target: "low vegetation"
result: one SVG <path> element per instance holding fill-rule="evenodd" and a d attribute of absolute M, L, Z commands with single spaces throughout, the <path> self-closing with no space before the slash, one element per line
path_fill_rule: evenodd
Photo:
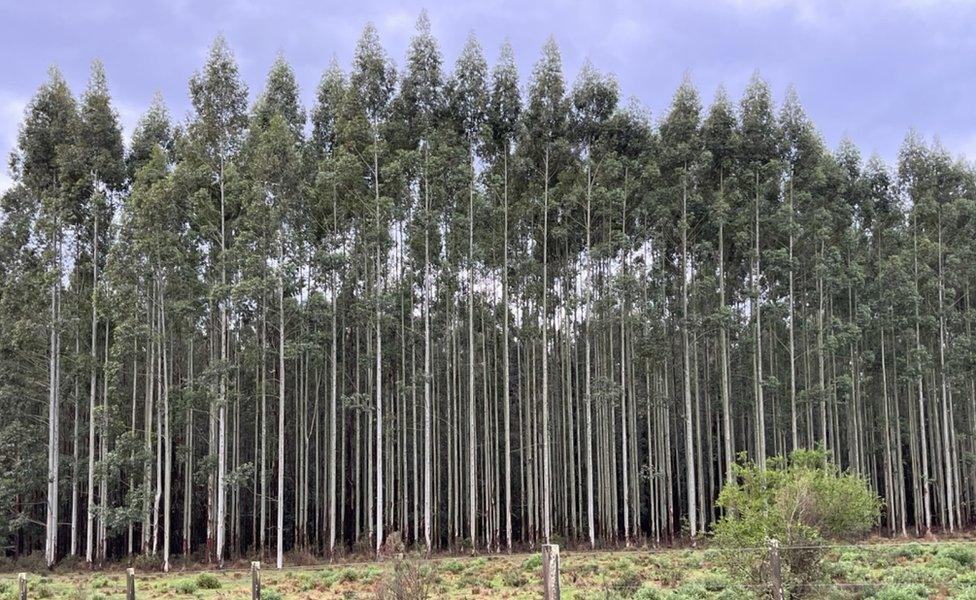
<path fill-rule="evenodd" d="M 426 561 L 414 555 L 372 563 L 301 567 L 263 571 L 263 600 L 318 600 L 356 598 L 387 600 L 409 600 L 475 598 L 534 600 L 540 597 L 540 572 L 537 555 L 505 554 L 487 557 L 456 557 Z M 833 600 L 913 600 L 955 598 L 976 600 L 976 541 L 962 538 L 941 543 L 908 542 L 872 539 L 862 545 L 822 548 L 820 578 L 808 584 L 811 597 Z M 766 600 L 762 586 L 743 580 L 730 569 L 723 549 L 713 545 L 707 548 L 586 552 L 563 551 L 561 584 L 564 598 L 579 600 Z M 250 576 L 243 563 L 218 572 L 137 573 L 137 587 L 140 600 L 191 598 L 205 600 L 249 598 Z M 30 598 L 122 600 L 126 586 L 123 570 L 97 573 L 77 572 L 30 576 Z M 14 600 L 16 590 L 16 574 L 0 574 L 0 600 Z"/>
<path fill-rule="evenodd" d="M 782 547 L 780 552 L 783 582 L 792 597 L 815 595 L 824 576 L 824 558 L 828 542 L 859 540 L 868 534 L 879 521 L 881 501 L 864 478 L 841 471 L 822 450 L 798 450 L 786 458 L 770 458 L 763 467 L 748 460 L 733 466 L 737 478 L 725 486 L 718 498 L 718 505 L 726 512 L 715 528 L 715 540 L 721 548 L 727 571 L 745 584 L 768 586 L 771 579 L 769 553 L 766 549 L 770 540 L 777 540 Z"/>

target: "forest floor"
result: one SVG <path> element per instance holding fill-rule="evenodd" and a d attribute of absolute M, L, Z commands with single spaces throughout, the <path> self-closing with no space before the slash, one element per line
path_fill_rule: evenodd
<path fill-rule="evenodd" d="M 501 554 L 497 555 L 439 557 L 431 560 L 408 556 L 402 561 L 393 560 L 287 567 L 281 571 L 265 568 L 261 576 L 265 599 L 395 598 L 382 592 L 399 586 L 426 587 L 431 598 L 492 598 L 525 599 L 541 597 L 541 557 L 537 554 Z M 874 540 L 864 545 L 831 547 L 826 554 L 826 576 L 814 584 L 807 598 L 848 599 L 911 600 L 953 598 L 976 600 L 976 540 L 959 538 L 943 542 Z M 746 599 L 763 597 L 755 587 L 736 584 L 723 569 L 720 550 L 683 548 L 561 552 L 561 584 L 564 598 L 593 599 L 617 598 L 660 599 Z M 182 570 L 169 573 L 137 572 L 137 599 L 250 599 L 251 575 L 243 562 L 220 571 Z M 79 571 L 29 574 L 29 598 L 56 598 L 93 600 L 124 599 L 125 571 L 121 568 L 95 572 Z M 15 572 L 0 574 L 0 599 L 15 598 L 17 584 Z"/>

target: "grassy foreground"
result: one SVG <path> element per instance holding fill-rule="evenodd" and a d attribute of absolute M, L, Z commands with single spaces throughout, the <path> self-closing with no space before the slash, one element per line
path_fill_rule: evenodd
<path fill-rule="evenodd" d="M 427 584 L 431 598 L 540 598 L 541 559 L 536 554 L 441 558 L 425 561 L 408 557 L 397 569 L 395 561 L 286 568 L 283 572 L 266 569 L 261 573 L 266 599 L 373 598 L 402 581 Z M 864 546 L 832 549 L 828 556 L 828 578 L 818 585 L 815 598 L 905 600 L 956 598 L 976 600 L 976 543 L 965 541 L 937 543 L 878 543 Z M 644 550 L 591 552 L 563 551 L 561 584 L 564 598 L 699 599 L 744 599 L 764 597 L 757 590 L 734 584 L 722 570 L 719 552 L 713 549 Z M 137 572 L 137 598 L 250 599 L 250 572 L 242 566 L 218 572 L 185 571 L 168 573 Z M 125 570 L 97 572 L 31 573 L 29 598 L 54 598 L 101 600 L 124 598 Z M 16 598 L 16 573 L 0 574 L 0 600 Z"/>

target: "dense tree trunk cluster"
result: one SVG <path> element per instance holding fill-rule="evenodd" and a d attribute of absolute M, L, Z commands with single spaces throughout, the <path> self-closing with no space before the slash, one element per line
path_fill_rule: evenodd
<path fill-rule="evenodd" d="M 279 57 L 251 108 L 231 52 L 220 38 L 190 83 L 191 115 L 175 125 L 158 97 L 125 146 L 100 64 L 79 101 L 55 70 L 30 102 L 11 163 L 16 184 L 3 195 L 0 218 L 0 508 L 8 554 L 43 551 L 49 565 L 71 553 L 93 563 L 146 553 L 168 568 L 178 553 L 213 562 L 274 553 L 278 567 L 289 553 L 382 552 L 394 533 L 410 547 L 427 550 L 504 551 L 557 539 L 592 546 L 658 543 L 706 535 L 720 515 L 714 501 L 739 456 L 756 461 L 822 445 L 841 466 L 865 477 L 884 499 L 883 530 L 902 536 L 968 527 L 976 517 L 976 343 L 971 289 L 976 280 L 976 172 L 909 134 L 894 168 L 861 156 L 849 141 L 828 152 L 791 90 L 777 109 L 765 81 L 755 76 L 737 105 L 720 90 L 706 110 L 689 80 L 682 83 L 664 117 L 654 122 L 637 106 L 619 104 L 616 83 L 587 64 L 567 87 L 557 46 L 548 42 L 523 91 L 509 46 L 491 68 L 473 37 L 448 71 L 423 14 L 402 70 L 394 69 L 371 26 L 362 35 L 348 73 L 333 63 L 321 80 L 313 109 L 305 113 L 292 69 Z"/>

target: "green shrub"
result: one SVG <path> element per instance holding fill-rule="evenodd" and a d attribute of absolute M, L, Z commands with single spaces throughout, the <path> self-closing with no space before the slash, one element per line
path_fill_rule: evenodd
<path fill-rule="evenodd" d="M 643 586 L 632 597 L 633 600 L 664 600 L 670 597 L 670 594 L 658 588 L 651 586 Z"/>
<path fill-rule="evenodd" d="M 441 569 L 447 572 L 455 575 L 461 573 L 464 569 L 464 565 L 460 561 L 453 559 L 444 561 L 441 565 Z"/>
<path fill-rule="evenodd" d="M 976 572 L 971 571 L 960 575 L 961 576 L 957 577 L 955 582 L 957 586 L 965 588 L 976 588 Z"/>
<path fill-rule="evenodd" d="M 502 573 L 501 579 L 503 584 L 507 587 L 520 588 L 528 584 L 528 579 L 523 572 L 513 570 L 507 570 Z"/>
<path fill-rule="evenodd" d="M 639 590 L 643 582 L 638 572 L 628 565 L 619 571 L 616 578 L 608 588 L 625 598 L 630 598 Z"/>
<path fill-rule="evenodd" d="M 405 559 L 399 558 L 394 561 L 393 567 L 386 577 L 379 582 L 376 595 L 378 600 L 425 600 L 431 596 L 433 585 L 433 571 L 428 567 Z"/>
<path fill-rule="evenodd" d="M 699 585 L 709 592 L 720 592 L 732 586 L 732 583 L 726 576 L 716 572 L 707 572 L 695 575 L 689 579 L 689 583 L 693 583 Z"/>
<path fill-rule="evenodd" d="M 215 575 L 208 573 L 199 573 L 195 580 L 196 586 L 201 589 L 218 589 L 221 587 L 221 583 Z"/>
<path fill-rule="evenodd" d="M 274 589 L 262 588 L 261 593 L 261 600 L 282 600 L 282 595 Z"/>
<path fill-rule="evenodd" d="M 958 545 L 948 545 L 938 549 L 936 556 L 941 558 L 945 558 L 955 562 L 962 567 L 972 567 L 976 561 L 976 554 L 971 549 Z"/>
<path fill-rule="evenodd" d="M 180 580 L 173 585 L 173 591 L 178 594 L 189 595 L 193 595 L 197 590 L 197 586 L 194 580 Z"/>
<path fill-rule="evenodd" d="M 887 586 L 881 589 L 874 597 L 877 600 L 917 600 L 929 598 L 929 590 L 926 586 L 919 584 L 901 584 L 903 585 Z"/>
<path fill-rule="evenodd" d="M 162 563 L 159 557 L 146 554 L 139 554 L 134 558 L 133 563 L 134 568 L 138 571 L 160 571 L 162 567 Z"/>
<path fill-rule="evenodd" d="M 523 565 L 524 570 L 529 571 L 535 571 L 541 569 L 542 565 L 542 559 L 541 554 L 535 554 L 526 559 Z"/>
<path fill-rule="evenodd" d="M 824 541 L 828 539 L 855 539 L 866 535 L 879 520 L 881 501 L 862 477 L 844 472 L 828 461 L 827 454 L 820 450 L 798 450 L 787 459 L 782 457 L 768 459 L 765 470 L 753 462 L 745 460 L 735 465 L 735 478 L 727 483 L 720 494 L 717 503 L 725 513 L 715 528 L 715 540 L 723 550 L 723 561 L 731 574 L 741 581 L 755 585 L 768 585 L 770 575 L 767 545 L 769 540 L 777 538 L 782 548 L 780 552 L 784 583 L 793 598 L 799 596 L 807 584 L 823 577 Z"/>
<path fill-rule="evenodd" d="M 900 558 L 911 559 L 919 557 L 925 553 L 925 549 L 923 545 L 916 542 L 911 542 L 911 543 L 895 546 L 889 553 L 891 557 L 895 559 Z"/>
<path fill-rule="evenodd" d="M 933 564 L 910 564 L 902 566 L 893 567 L 884 573 L 884 579 L 886 583 L 910 585 L 915 584 L 923 584 L 933 587 L 953 582 L 957 576 L 954 569 L 944 567 Z"/>

